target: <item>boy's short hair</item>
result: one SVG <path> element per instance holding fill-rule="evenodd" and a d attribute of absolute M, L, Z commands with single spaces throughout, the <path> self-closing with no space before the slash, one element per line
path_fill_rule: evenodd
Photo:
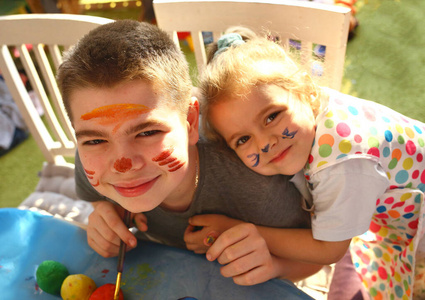
<path fill-rule="evenodd" d="M 91 31 L 64 55 L 64 60 L 58 69 L 57 79 L 58 85 L 61 92 L 65 108 L 71 121 L 73 116 L 70 107 L 70 97 L 74 91 L 85 88 L 110 88 L 124 82 L 135 80 L 145 80 L 152 84 L 155 91 L 160 92 L 167 102 L 167 105 L 173 105 L 183 113 L 187 113 L 189 104 L 192 86 L 187 62 L 184 55 L 167 34 L 154 25 L 133 20 L 120 20 L 100 26 Z"/>

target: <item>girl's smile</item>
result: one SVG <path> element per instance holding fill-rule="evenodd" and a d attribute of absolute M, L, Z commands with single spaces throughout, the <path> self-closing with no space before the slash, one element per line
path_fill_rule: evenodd
<path fill-rule="evenodd" d="M 290 146 L 287 148 L 275 157 L 271 159 L 270 163 L 277 163 L 284 159 L 288 153 L 291 148 L 291 146 Z"/>

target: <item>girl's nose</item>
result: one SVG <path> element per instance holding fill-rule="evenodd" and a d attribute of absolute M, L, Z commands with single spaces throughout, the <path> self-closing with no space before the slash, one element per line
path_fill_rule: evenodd
<path fill-rule="evenodd" d="M 266 144 L 261 150 L 262 152 L 267 153 L 269 150 L 270 144 Z"/>
<path fill-rule="evenodd" d="M 274 147 L 277 143 L 277 138 L 274 136 L 268 136 L 270 137 L 265 137 L 259 140 L 259 148 L 262 153 L 267 153 L 274 148 Z"/>

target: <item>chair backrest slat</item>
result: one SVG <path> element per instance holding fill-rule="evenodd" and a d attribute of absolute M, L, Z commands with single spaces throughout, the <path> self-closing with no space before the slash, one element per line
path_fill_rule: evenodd
<path fill-rule="evenodd" d="M 63 51 L 68 49 L 87 33 L 100 25 L 114 21 L 110 19 L 90 16 L 63 14 L 22 14 L 23 15 L 0 16 L 0 23 L 1 32 L 0 37 L 0 71 L 31 133 L 45 157 L 46 161 L 50 163 L 61 164 L 65 163 L 64 157 L 75 156 L 76 144 L 73 129 L 65 111 L 55 77 L 57 69 L 61 63 Z M 40 115 L 35 106 L 29 90 L 25 87 L 20 75 L 21 65 L 44 111 L 44 116 Z M 16 51 L 19 57 L 11 54 Z"/>
<path fill-rule="evenodd" d="M 283 45 L 288 45 L 297 40 L 302 64 L 311 63 L 313 48 L 317 45 L 326 46 L 326 52 L 322 63 L 323 71 L 318 79 L 320 84 L 336 89 L 340 89 L 342 79 L 351 10 L 349 8 L 333 5 L 328 5 L 307 1 L 285 0 L 199 0 L 154 0 L 153 4 L 158 26 L 171 34 L 178 32 L 191 32 L 198 71 L 201 72 L 206 62 L 204 44 L 198 42 L 198 36 L 203 32 L 211 32 L 215 42 L 222 32 L 232 26 L 245 26 L 259 34 L 265 35 L 267 33 L 279 38 Z M 311 68 L 312 75 L 317 74 L 316 70 Z"/>

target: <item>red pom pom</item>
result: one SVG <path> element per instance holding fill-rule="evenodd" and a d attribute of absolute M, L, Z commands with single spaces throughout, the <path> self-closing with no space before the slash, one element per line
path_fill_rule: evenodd
<path fill-rule="evenodd" d="M 96 289 L 92 294 L 89 299 L 90 300 L 110 300 L 114 299 L 115 288 L 115 284 L 109 283 L 104 285 L 103 285 Z M 121 289 L 120 288 L 119 295 L 119 300 L 124 300 L 123 293 Z"/>

